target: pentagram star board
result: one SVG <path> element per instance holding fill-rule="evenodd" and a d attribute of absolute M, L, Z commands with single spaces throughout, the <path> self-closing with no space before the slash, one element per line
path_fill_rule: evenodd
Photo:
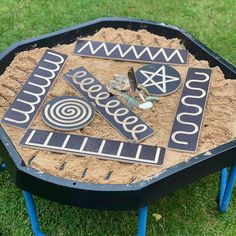
<path fill-rule="evenodd" d="M 150 64 L 140 68 L 135 72 L 135 76 L 138 84 L 138 86 L 142 86 L 145 87 L 149 94 L 155 96 L 165 96 L 170 94 L 176 91 L 180 87 L 181 81 L 181 77 L 178 71 L 174 68 L 170 66 L 161 64 Z"/>

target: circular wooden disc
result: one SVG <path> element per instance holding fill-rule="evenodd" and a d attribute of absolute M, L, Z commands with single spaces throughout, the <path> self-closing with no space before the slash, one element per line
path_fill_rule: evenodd
<path fill-rule="evenodd" d="M 135 72 L 135 75 L 138 85 L 144 86 L 150 95 L 157 96 L 163 96 L 168 95 L 174 92 L 180 87 L 181 81 L 181 77 L 178 71 L 172 67 L 167 65 L 159 64 L 151 64 L 142 67 Z"/>
<path fill-rule="evenodd" d="M 55 129 L 66 131 L 74 130 L 82 128 L 88 124 L 94 119 L 95 113 L 93 108 L 91 104 L 86 100 L 80 97 L 74 96 L 61 96 L 53 99 L 47 102 L 42 111 L 42 117 L 45 123 L 49 126 Z"/>

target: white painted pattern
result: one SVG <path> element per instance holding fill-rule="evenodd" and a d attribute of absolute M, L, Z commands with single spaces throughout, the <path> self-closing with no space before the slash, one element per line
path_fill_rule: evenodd
<path fill-rule="evenodd" d="M 171 76 L 166 74 L 166 69 L 165 65 L 163 65 L 154 72 L 144 70 L 140 70 L 140 74 L 141 72 L 146 78 L 142 84 L 143 86 L 148 87 L 156 87 L 161 91 L 164 93 L 168 92 L 167 91 L 166 86 L 167 88 L 167 83 L 173 82 L 175 81 L 179 81 L 180 79 L 179 77 Z M 157 76 L 161 77 L 161 81 L 155 81 L 155 77 Z"/>
<path fill-rule="evenodd" d="M 180 134 L 192 135 L 197 133 L 199 131 L 200 127 L 199 127 L 195 124 L 192 122 L 187 122 L 182 120 L 182 117 L 185 116 L 195 116 L 200 115 L 203 111 L 202 107 L 198 106 L 200 105 L 192 104 L 186 102 L 186 99 L 191 98 L 199 99 L 205 97 L 206 95 L 206 91 L 200 88 L 194 87 L 190 85 L 193 82 L 202 83 L 207 82 L 210 78 L 208 74 L 200 72 L 194 72 L 196 73 L 194 74 L 206 76 L 204 80 L 200 80 L 192 79 L 186 82 L 186 87 L 191 90 L 195 90 L 201 92 L 201 95 L 196 96 L 192 95 L 189 95 L 182 97 L 181 102 L 184 105 L 188 107 L 192 107 L 197 109 L 198 110 L 194 113 L 187 112 L 179 113 L 176 118 L 178 122 L 185 125 L 189 125 L 193 127 L 193 129 L 191 132 L 183 131 L 178 131 L 174 132 L 171 136 L 171 138 L 173 141 L 173 142 L 184 145 L 188 145 L 188 142 L 182 141 L 177 139 L 176 136 Z"/>
<path fill-rule="evenodd" d="M 82 91 L 86 92 L 88 94 L 89 98 L 93 99 L 95 102 L 96 106 L 101 107 L 105 109 L 106 113 L 113 117 L 114 119 L 117 123 L 122 125 L 124 130 L 129 133 L 131 133 L 132 136 L 134 140 L 138 140 L 137 134 L 146 131 L 148 127 L 146 124 L 139 124 L 135 125 L 138 121 L 138 117 L 133 115 L 129 116 L 128 116 L 124 119 L 121 120 L 119 119 L 126 115 L 130 112 L 128 108 L 124 107 L 114 110 L 116 111 L 112 111 L 110 110 L 120 106 L 121 102 L 117 99 L 115 98 L 105 103 L 101 103 L 105 100 L 110 97 L 110 93 L 108 91 L 102 92 L 103 88 L 103 86 L 99 84 L 92 85 L 95 81 L 95 79 L 91 77 L 86 78 L 82 80 L 79 80 L 79 78 L 86 76 L 87 72 L 85 71 L 80 71 L 73 74 L 72 79 L 74 83 L 79 85 Z M 129 125 L 134 125 L 132 128 L 128 128 Z M 85 86 L 89 86 L 87 85 L 91 85 L 86 90 Z"/>
<path fill-rule="evenodd" d="M 146 52 L 149 57 L 151 61 L 153 61 L 160 55 L 162 55 L 168 63 L 175 55 L 176 55 L 183 64 L 184 62 L 184 60 L 181 55 L 178 49 L 173 50 L 173 51 L 168 57 L 164 48 L 159 48 L 155 54 L 153 55 L 149 47 L 144 47 L 144 49 L 140 52 L 138 53 L 134 45 L 130 45 L 126 50 L 122 51 L 120 44 L 116 44 L 110 49 L 108 49 L 106 44 L 105 42 L 101 42 L 101 44 L 95 48 L 91 41 L 87 41 L 87 43 L 85 44 L 79 49 L 77 51 L 78 54 L 83 53 L 83 49 L 84 50 L 87 48 L 89 48 L 92 55 L 94 55 L 99 51 L 104 50 L 105 53 L 108 58 L 114 51 L 117 51 L 122 59 L 130 53 L 132 53 L 135 55 L 136 59 L 138 59 Z"/>
<path fill-rule="evenodd" d="M 68 129 L 81 128 L 92 121 L 94 114 L 92 107 L 86 102 L 80 98 L 78 97 L 70 97 L 62 96 L 50 101 L 46 105 L 43 111 L 43 118 L 46 123 L 50 126 L 52 126 L 56 128 L 65 130 Z"/>
<path fill-rule="evenodd" d="M 121 141 L 118 149 L 117 154 L 109 154 L 97 152 L 89 151 L 85 151 L 84 148 L 88 140 L 88 137 L 85 137 L 80 148 L 79 149 L 69 148 L 66 147 L 70 137 L 69 136 L 71 135 L 67 135 L 62 145 L 63 146 L 59 146 L 49 145 L 48 144 L 52 136 L 53 132 L 49 132 L 48 136 L 47 136 L 45 141 L 44 144 L 40 144 L 33 142 L 31 142 L 32 137 L 36 134 L 36 130 L 32 130 L 27 139 L 25 142 L 25 145 L 36 147 L 44 149 L 51 149 L 56 150 L 60 152 L 70 152 L 82 155 L 90 155 L 101 156 L 109 158 L 113 158 L 130 161 L 134 161 L 146 163 L 154 164 L 158 163 L 161 148 L 157 148 L 157 149 L 154 160 L 150 160 L 142 159 L 140 158 L 140 154 L 142 147 L 141 143 L 137 148 L 136 158 L 134 158 L 126 156 L 122 156 L 121 154 L 123 147 L 124 143 Z M 104 147 L 104 142 L 102 142 L 99 149 L 100 151 L 102 144 Z M 110 141 L 108 140 L 102 140 L 108 142 Z"/>
<path fill-rule="evenodd" d="M 27 110 L 21 110 L 17 108 L 9 108 L 13 111 L 21 114 L 25 117 L 24 118 L 23 120 L 18 120 L 11 118 L 5 117 L 2 119 L 18 124 L 22 124 L 27 123 L 30 119 L 30 114 L 34 112 L 35 110 L 35 105 L 41 103 L 42 99 L 41 98 L 46 92 L 45 88 L 51 86 L 51 80 L 56 77 L 55 76 L 55 72 L 59 71 L 61 67 L 59 65 L 63 63 L 65 61 L 63 57 L 58 54 L 47 51 L 46 54 L 49 54 L 54 56 L 55 57 L 60 59 L 60 60 L 56 62 L 51 60 L 44 59 L 43 61 L 53 64 L 57 67 L 54 69 L 47 69 L 49 68 L 38 66 L 39 69 L 48 71 L 52 75 L 48 76 L 44 76 L 37 74 L 33 74 L 33 77 L 37 77 L 41 80 L 45 80 L 47 84 L 43 85 L 42 86 L 41 82 L 38 84 L 28 81 L 27 80 L 26 85 L 27 83 L 32 86 L 34 86 L 42 90 L 38 93 L 34 92 L 33 94 L 31 91 L 23 90 L 23 94 L 24 93 L 28 94 L 36 98 L 36 101 L 28 101 L 21 99 L 17 99 L 18 102 L 28 105 L 29 109 Z"/>

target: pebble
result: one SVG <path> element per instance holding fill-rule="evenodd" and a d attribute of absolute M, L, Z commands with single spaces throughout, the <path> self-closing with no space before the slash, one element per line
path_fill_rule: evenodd
<path fill-rule="evenodd" d="M 139 104 L 139 108 L 143 110 L 150 109 L 154 106 L 153 105 L 152 102 L 149 101 L 141 104 Z"/>
<path fill-rule="evenodd" d="M 131 96 L 128 100 L 128 106 L 131 110 L 136 106 L 139 104 L 138 100 L 132 97 Z"/>
<path fill-rule="evenodd" d="M 156 101 L 154 102 L 159 101 L 160 101 L 160 98 L 155 96 L 148 96 L 144 99 L 147 101 L 151 101 L 149 102 Z"/>

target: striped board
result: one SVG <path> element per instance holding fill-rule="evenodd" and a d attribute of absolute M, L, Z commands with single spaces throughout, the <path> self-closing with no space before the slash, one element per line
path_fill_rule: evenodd
<path fill-rule="evenodd" d="M 76 155 L 83 155 L 95 156 L 99 158 L 118 161 L 123 162 L 127 162 L 144 164 L 153 165 L 162 165 L 164 160 L 165 152 L 165 148 L 147 145 L 124 142 L 97 138 L 86 136 L 71 134 L 67 134 L 60 132 L 48 131 L 44 130 L 28 129 L 20 142 L 20 146 L 28 147 L 36 149 L 44 149 L 55 152 L 62 153 L 72 153 Z"/>
<path fill-rule="evenodd" d="M 168 145 L 168 149 L 173 149 L 178 151 L 195 152 L 197 148 L 201 127 L 209 89 L 210 83 L 211 73 L 211 69 L 195 68 L 189 68 L 180 100 L 173 125 Z"/>
<path fill-rule="evenodd" d="M 67 55 L 51 50 L 46 50 L 43 56 L 27 80 L 6 112 L 1 122 L 5 124 L 13 126 L 18 128 L 27 129 L 35 117 L 48 93 L 55 82 L 57 77 L 62 69 L 67 59 Z"/>
<path fill-rule="evenodd" d="M 104 42 L 85 40 L 78 40 L 74 50 L 74 54 L 76 55 L 90 57 L 95 57 L 116 60 L 130 61 L 152 63 L 159 63 L 174 64 L 183 65 L 187 63 L 188 57 L 188 51 L 183 49 L 162 48 L 137 45 L 120 44 Z"/>
<path fill-rule="evenodd" d="M 97 112 L 110 124 L 122 135 L 130 142 L 139 142 L 154 134 L 154 130 L 149 126 L 117 98 L 109 93 L 106 87 L 101 84 L 94 76 L 83 67 L 79 67 L 70 71 L 64 75 L 66 80 L 70 83 L 72 87 L 76 90 L 86 99 L 93 104 Z"/>

